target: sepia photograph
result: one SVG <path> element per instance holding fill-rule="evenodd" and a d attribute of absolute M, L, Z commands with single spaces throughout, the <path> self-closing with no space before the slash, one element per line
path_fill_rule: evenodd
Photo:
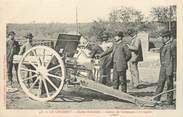
<path fill-rule="evenodd" d="M 4 15 L 8 20 L 3 19 L 5 28 L 4 34 L 5 36 L 4 40 L 5 49 L 2 50 L 4 54 L 3 60 L 4 77 L 2 82 L 3 90 L 3 99 L 6 110 L 33 110 L 51 109 L 92 110 L 99 112 L 96 110 L 144 110 L 144 113 L 153 113 L 145 110 L 177 110 L 177 87 L 180 83 L 177 84 L 177 21 L 177 3 L 155 2 L 154 4 L 147 1 L 140 0 L 139 2 L 120 0 L 96 0 L 92 1 L 78 0 L 65 0 L 58 2 L 44 1 L 40 0 L 32 2 L 22 2 L 18 3 L 2 0 L 3 4 L 9 6 L 1 10 L 12 12 L 12 14 Z"/>

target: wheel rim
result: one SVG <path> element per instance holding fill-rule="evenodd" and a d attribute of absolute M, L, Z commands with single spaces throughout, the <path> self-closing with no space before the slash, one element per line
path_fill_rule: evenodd
<path fill-rule="evenodd" d="M 65 69 L 63 61 L 58 53 L 54 50 L 48 47 L 44 46 L 36 46 L 27 51 L 22 57 L 22 58 L 19 63 L 18 72 L 18 76 L 20 83 L 21 86 L 25 93 L 30 97 L 35 100 L 42 101 L 48 101 L 53 99 L 59 94 L 63 87 L 65 78 Z"/>

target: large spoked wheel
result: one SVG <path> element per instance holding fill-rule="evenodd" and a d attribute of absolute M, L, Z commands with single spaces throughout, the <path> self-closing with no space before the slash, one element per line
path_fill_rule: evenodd
<path fill-rule="evenodd" d="M 24 92 L 30 97 L 35 100 L 42 101 L 46 101 L 53 100 L 59 93 L 62 89 L 64 85 L 65 74 L 65 70 L 64 63 L 62 59 L 58 53 L 54 50 L 48 47 L 44 46 L 37 46 L 35 47 L 34 47 L 29 50 L 24 54 L 19 63 L 18 72 L 18 76 L 20 84 Z"/>

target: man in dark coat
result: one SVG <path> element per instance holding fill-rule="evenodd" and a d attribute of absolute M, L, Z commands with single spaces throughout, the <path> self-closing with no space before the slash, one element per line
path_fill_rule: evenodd
<path fill-rule="evenodd" d="M 173 65 L 172 46 L 171 48 L 172 44 L 172 40 L 170 39 L 171 35 L 172 34 L 168 31 L 167 31 L 162 34 L 162 39 L 163 45 L 160 49 L 160 61 L 161 65 L 158 84 L 156 91 L 156 95 L 162 92 L 164 88 L 165 84 L 166 81 L 167 83 L 167 90 L 169 90 L 173 89 Z M 169 92 L 167 95 L 167 100 L 168 104 L 172 104 L 173 100 L 173 92 Z M 159 101 L 161 97 L 162 96 L 159 96 L 154 99 L 157 101 Z"/>
<path fill-rule="evenodd" d="M 126 44 L 122 41 L 123 37 L 123 32 L 119 32 L 115 37 L 115 43 L 112 48 L 109 49 L 100 55 L 100 57 L 102 57 L 111 53 L 112 53 L 113 70 L 113 88 L 115 89 L 119 89 L 120 84 L 121 86 L 121 91 L 126 92 L 127 92 L 127 86 L 126 71 L 128 67 L 127 68 L 127 63 L 131 57 L 131 53 L 129 49 Z"/>
<path fill-rule="evenodd" d="M 9 32 L 7 36 L 8 38 L 6 44 L 6 53 L 7 59 L 6 57 L 7 61 L 7 66 L 8 82 L 8 86 L 9 88 L 13 88 L 13 78 L 12 80 L 13 74 L 12 72 L 13 68 L 13 58 L 16 53 L 17 55 L 20 48 L 18 41 L 15 40 L 15 37 L 16 33 L 12 31 L 10 32 Z M 17 69 L 16 67 L 15 69 Z"/>

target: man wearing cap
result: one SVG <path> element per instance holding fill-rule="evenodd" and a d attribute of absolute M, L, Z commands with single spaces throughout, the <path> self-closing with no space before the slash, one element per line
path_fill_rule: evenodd
<path fill-rule="evenodd" d="M 110 75 L 111 71 L 111 65 L 110 67 L 111 59 L 111 55 L 109 55 L 111 54 L 107 55 L 101 59 L 101 64 L 102 62 L 101 67 L 100 80 L 99 82 L 106 85 L 110 86 L 111 84 L 111 79 L 110 77 L 111 73 Z M 104 50 L 102 51 L 106 51 L 112 47 L 113 43 L 108 41 L 109 36 L 108 33 L 104 33 L 102 36 L 102 44 L 99 46 Z"/>
<path fill-rule="evenodd" d="M 121 91 L 126 92 L 127 92 L 127 86 L 126 71 L 128 67 L 127 68 L 127 63 L 128 61 L 131 57 L 131 53 L 129 49 L 126 44 L 122 41 L 123 37 L 123 32 L 117 32 L 119 33 L 115 36 L 114 40 L 115 38 L 115 43 L 112 48 L 109 49 L 100 55 L 99 57 L 102 57 L 111 53 L 112 53 L 112 60 L 111 58 L 113 65 L 113 88 L 115 89 L 119 89 L 119 86 L 121 86 Z"/>
<path fill-rule="evenodd" d="M 19 54 L 21 55 L 27 51 L 31 48 L 33 47 L 32 41 L 33 37 L 32 33 L 26 33 L 28 34 L 24 36 L 27 40 L 27 41 L 21 48 Z"/>
<path fill-rule="evenodd" d="M 139 77 L 138 62 L 143 61 L 143 56 L 141 44 L 141 40 L 137 37 L 137 31 L 133 29 L 129 30 L 128 29 L 128 33 L 132 39 L 130 46 L 129 44 L 128 46 L 131 51 L 132 56 L 129 62 L 129 65 L 131 74 L 131 78 L 132 82 L 131 80 L 132 86 L 133 88 L 137 88 L 140 82 Z"/>
<path fill-rule="evenodd" d="M 156 95 L 162 92 L 164 88 L 165 84 L 166 81 L 167 83 L 167 90 L 169 90 L 173 89 L 173 58 L 172 49 L 171 45 L 172 47 L 171 33 L 169 31 L 165 31 L 167 32 L 162 33 L 162 39 L 163 45 L 160 49 L 160 62 L 161 64 L 159 78 L 158 85 L 156 91 Z M 167 92 L 167 104 L 173 104 L 173 92 L 169 92 L 168 94 Z M 160 101 L 161 96 L 159 96 L 155 98 L 156 101 Z"/>
<path fill-rule="evenodd" d="M 8 80 L 8 86 L 9 88 L 13 88 L 13 78 L 12 80 L 13 74 L 12 72 L 13 68 L 13 57 L 16 53 L 17 55 L 20 48 L 18 41 L 15 40 L 15 37 L 16 33 L 12 31 L 10 32 L 9 32 L 7 36 L 8 38 L 6 44 L 7 49 L 6 47 L 7 62 L 7 66 Z"/>

